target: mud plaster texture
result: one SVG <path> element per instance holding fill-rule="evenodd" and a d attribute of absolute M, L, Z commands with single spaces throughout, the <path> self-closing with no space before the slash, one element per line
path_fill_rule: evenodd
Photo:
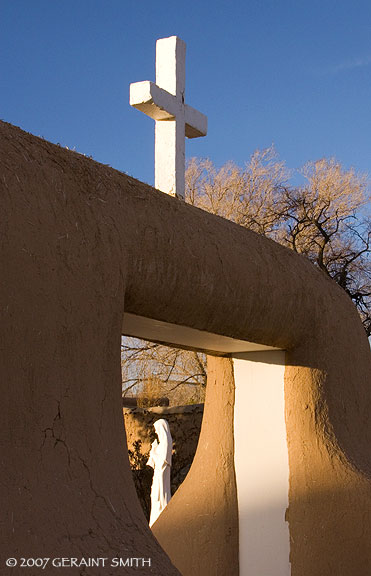
<path fill-rule="evenodd" d="M 203 404 L 183 406 L 171 407 L 155 407 L 146 409 L 140 408 L 124 408 L 123 412 L 128 446 L 129 451 L 135 452 L 135 442 L 140 441 L 140 454 L 144 455 L 149 453 L 154 436 L 153 423 L 162 417 L 168 421 L 173 441 L 173 450 L 171 472 L 171 492 L 173 496 L 188 473 L 196 451 L 199 438 L 203 414 Z M 142 469 L 133 470 L 133 474 L 139 499 L 148 520 L 150 509 L 150 492 L 152 481 L 153 469 L 143 463 Z"/>
<path fill-rule="evenodd" d="M 233 426 L 234 394 L 233 364 L 230 358 L 218 358 L 209 356 L 205 409 L 199 444 L 191 469 L 184 482 L 152 528 L 155 535 L 183 575 L 195 576 L 212 575 L 239 576 L 238 550 L 238 512 L 234 464 L 234 449 Z"/>
<path fill-rule="evenodd" d="M 120 345 L 122 318 L 125 312 L 286 349 L 285 394 L 290 477 L 288 518 L 290 532 L 292 576 L 368 576 L 371 572 L 371 357 L 368 342 L 353 304 L 343 291 L 303 258 L 265 238 L 172 198 L 112 169 L 1 123 L 0 128 L 0 232 L 1 381 L 2 387 L 1 454 L 1 551 L 8 556 L 132 556 L 152 558 L 152 567 L 145 573 L 170 576 L 180 573 L 191 576 L 196 559 L 211 558 L 202 576 L 231 575 L 230 555 L 221 558 L 217 550 L 230 548 L 236 557 L 237 521 L 231 433 L 233 390 L 226 359 L 216 360 L 211 372 L 199 447 L 205 454 L 202 469 L 197 455 L 185 483 L 154 527 L 154 532 L 171 558 L 171 562 L 149 530 L 136 496 L 128 462 L 121 406 Z M 200 502 L 203 493 L 202 509 L 212 517 L 199 518 L 195 503 Z M 115 569 L 93 569 L 84 574 L 115 574 Z M 231 424 L 221 423 L 226 433 L 219 438 L 220 412 Z M 222 457 L 215 444 L 221 438 L 227 451 Z M 191 535 L 185 518 L 191 518 L 196 531 Z M 219 392 L 222 382 L 229 382 L 229 391 Z M 214 526 L 210 535 L 205 534 L 204 525 Z M 220 407 L 219 395 L 226 397 L 226 406 Z M 215 472 L 222 458 L 222 474 Z M 220 508 L 223 493 L 228 503 Z M 212 542 L 212 534 L 225 540 Z M 11 569 L 11 574 L 22 573 L 20 569 Z"/>

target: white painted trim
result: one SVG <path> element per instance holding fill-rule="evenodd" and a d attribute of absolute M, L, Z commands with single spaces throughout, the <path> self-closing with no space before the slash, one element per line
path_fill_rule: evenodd
<path fill-rule="evenodd" d="M 136 337 L 165 344 L 201 350 L 206 352 L 220 354 L 237 354 L 243 352 L 247 352 L 266 350 L 277 350 L 276 348 L 241 340 L 235 339 L 221 335 L 207 332 L 188 327 L 168 323 L 157 320 L 128 313 L 124 313 L 122 332 L 123 335 Z"/>

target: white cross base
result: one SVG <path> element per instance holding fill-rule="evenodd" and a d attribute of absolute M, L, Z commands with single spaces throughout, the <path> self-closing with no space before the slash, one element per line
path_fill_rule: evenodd
<path fill-rule="evenodd" d="M 159 39 L 156 43 L 156 83 L 147 81 L 130 84 L 130 105 L 140 110 L 155 120 L 155 187 L 164 192 L 184 199 L 185 193 L 185 137 L 192 138 L 205 136 L 207 132 L 207 117 L 196 110 L 185 104 L 185 61 L 186 45 L 180 38 L 174 36 L 167 38 Z"/>

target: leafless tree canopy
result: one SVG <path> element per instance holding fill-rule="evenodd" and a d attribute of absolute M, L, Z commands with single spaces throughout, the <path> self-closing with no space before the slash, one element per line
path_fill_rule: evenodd
<path fill-rule="evenodd" d="M 357 307 L 367 333 L 371 335 L 371 290 L 370 245 L 371 228 L 370 211 L 370 196 L 366 177 L 357 173 L 352 169 L 346 170 L 334 159 L 323 159 L 307 163 L 300 172 L 303 182 L 301 186 L 289 186 L 291 175 L 272 147 L 262 151 L 256 151 L 243 169 L 230 163 L 217 170 L 209 160 L 191 159 L 187 171 L 187 201 L 209 211 L 232 220 L 238 224 L 265 235 L 307 257 L 311 262 L 339 284 L 349 295 Z"/>
<path fill-rule="evenodd" d="M 371 289 L 370 244 L 371 233 L 370 196 L 366 176 L 357 173 L 352 169 L 346 170 L 334 159 L 322 159 L 307 163 L 300 171 L 302 184 L 295 186 L 289 184 L 293 176 L 272 147 L 261 151 L 257 150 L 243 168 L 231 162 L 217 169 L 209 159 L 192 159 L 188 164 L 186 174 L 186 201 L 207 211 L 231 220 L 240 225 L 267 236 L 305 256 L 317 267 L 341 286 L 353 301 L 358 310 L 367 334 L 371 336 Z M 124 339 L 123 344 L 123 391 L 139 386 L 154 375 L 164 382 L 176 386 L 188 381 L 196 386 L 206 386 L 206 359 L 203 354 L 183 351 L 133 339 Z"/>
<path fill-rule="evenodd" d="M 121 353 L 123 395 L 132 392 L 140 396 L 158 397 L 165 394 L 171 396 L 174 391 L 178 392 L 175 397 L 180 398 L 184 397 L 184 402 L 188 404 L 190 400 L 197 402 L 202 402 L 204 397 L 204 389 L 206 385 L 206 358 L 205 354 L 173 348 L 134 338 L 122 338 Z"/>

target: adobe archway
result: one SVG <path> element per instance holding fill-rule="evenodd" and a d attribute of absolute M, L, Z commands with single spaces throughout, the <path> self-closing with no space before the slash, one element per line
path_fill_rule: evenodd
<path fill-rule="evenodd" d="M 1 434 L 5 464 L 1 470 L 2 486 L 6 487 L 6 500 L 2 506 L 4 522 L 3 549 L 8 556 L 71 556 L 122 555 L 152 558 L 152 574 L 178 574 L 147 528 L 134 493 L 128 463 L 124 456 L 124 437 L 120 407 L 120 339 L 123 311 L 195 329 L 286 350 L 285 393 L 290 481 L 288 517 L 290 533 L 292 574 L 303 576 L 339 574 L 366 576 L 370 571 L 371 493 L 370 350 L 354 306 L 340 288 L 314 269 L 308 262 L 271 241 L 166 196 L 122 174 L 2 123 L 0 128 L 2 209 L 0 213 L 2 236 L 0 259 L 4 273 L 0 289 L 3 320 L 2 382 L 3 414 Z M 165 526 L 184 530 L 185 508 L 174 500 L 158 521 L 155 532 L 178 565 L 189 551 L 185 571 L 202 555 L 203 534 L 191 555 L 188 527 L 180 546 Z M 227 486 L 234 469 L 228 463 L 225 475 L 204 498 L 205 511 L 214 511 L 213 494 Z M 183 487 L 184 500 L 200 486 L 200 469 L 196 461 Z M 219 422 L 207 418 L 201 443 L 212 447 Z M 219 393 L 214 395 L 215 409 L 226 410 L 231 404 L 222 402 Z M 215 463 L 211 458 L 203 466 L 202 474 L 212 476 Z M 221 557 L 217 573 L 231 574 Z M 100 573 L 113 574 L 115 569 L 106 568 Z M 206 533 L 207 517 L 201 528 Z M 226 513 L 234 512 L 232 502 Z"/>

